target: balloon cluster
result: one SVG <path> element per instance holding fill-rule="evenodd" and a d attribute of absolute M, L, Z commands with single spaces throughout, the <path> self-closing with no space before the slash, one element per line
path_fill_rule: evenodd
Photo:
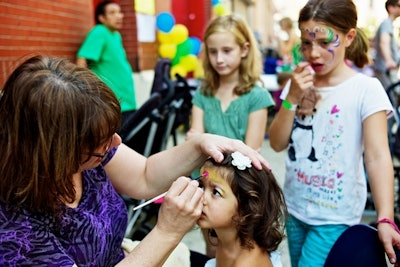
<path fill-rule="evenodd" d="M 220 1 L 221 0 L 211 0 L 212 2 L 212 8 L 215 14 L 219 16 L 223 16 L 228 14 L 228 12 L 226 8 Z"/>
<path fill-rule="evenodd" d="M 171 72 L 171 76 L 175 77 L 176 72 L 184 78 L 189 72 L 195 71 L 199 66 L 198 55 L 201 49 L 201 40 L 196 37 L 190 37 L 187 27 L 182 24 L 176 24 L 174 16 L 168 12 L 161 12 L 156 16 L 157 38 L 159 42 L 158 53 L 161 58 L 170 58 L 172 63 Z"/>

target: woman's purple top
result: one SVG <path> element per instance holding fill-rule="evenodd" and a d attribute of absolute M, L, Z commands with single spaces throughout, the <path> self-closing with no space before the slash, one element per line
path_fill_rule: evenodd
<path fill-rule="evenodd" d="M 116 148 L 114 148 L 105 160 L 96 168 L 83 172 L 83 195 L 77 208 L 68 208 L 63 216 L 60 224 L 55 224 L 54 218 L 48 216 L 33 214 L 26 210 L 15 212 L 6 204 L 0 202 L 0 266 L 71 266 L 75 263 L 79 266 L 113 266 L 123 259 L 124 255 L 121 246 L 127 224 L 127 211 L 124 202 L 116 192 L 104 170 L 104 165 L 115 155 Z"/>

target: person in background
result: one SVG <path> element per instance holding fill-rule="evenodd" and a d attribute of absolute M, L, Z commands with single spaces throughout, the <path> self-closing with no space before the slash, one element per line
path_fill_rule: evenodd
<path fill-rule="evenodd" d="M 277 90 L 272 92 L 272 96 L 275 102 L 275 107 L 274 111 L 277 112 L 278 112 L 280 108 L 282 103 L 282 99 L 280 99 L 280 96 L 287 82 L 289 81 L 292 74 L 291 72 L 280 72 L 276 74 L 277 83 L 279 87 Z"/>
<path fill-rule="evenodd" d="M 388 17 L 382 21 L 377 30 L 374 41 L 375 50 L 374 69 L 375 76 L 380 80 L 385 89 L 390 85 L 398 80 L 397 73 L 398 73 L 399 59 L 398 47 L 396 39 L 394 32 L 393 23 L 396 18 L 400 16 L 400 0 L 387 0 L 385 4 L 386 9 L 388 14 Z"/>
<path fill-rule="evenodd" d="M 262 71 L 261 55 L 252 32 L 244 20 L 236 15 L 225 15 L 212 20 L 205 31 L 204 40 L 204 57 L 203 61 L 204 75 L 201 86 L 197 90 L 193 98 L 191 126 L 186 136 L 188 140 L 200 133 L 210 133 L 240 140 L 256 150 L 260 151 L 263 142 L 267 124 L 268 108 L 274 104 L 271 94 L 265 89 L 258 85 Z M 207 244 L 207 255 L 211 257 L 215 256 L 215 246 Z M 199 175 L 198 171 L 191 176 L 195 177 Z"/>
<path fill-rule="evenodd" d="M 204 198 L 202 214 L 196 224 L 214 234 L 218 239 L 215 259 L 209 260 L 205 266 L 209 267 L 240 266 L 253 267 L 272 266 L 277 267 L 282 266 L 279 253 L 277 249 L 284 236 L 284 224 L 286 212 L 286 207 L 282 190 L 270 169 L 256 170 L 251 164 L 250 159 L 239 152 L 225 154 L 223 162 L 217 162 L 211 159 L 205 162 L 201 169 L 203 176 L 200 181 L 200 187 L 204 188 Z"/>
<path fill-rule="evenodd" d="M 200 134 L 181 144 L 146 158 L 123 144 L 119 135 L 114 132 L 119 129 L 121 118 L 120 103 L 109 87 L 90 71 L 66 60 L 44 56 L 35 56 L 28 59 L 15 69 L 4 85 L 0 99 L 0 154 L 0 234 L 0 266 L 161 266 L 186 233 L 200 217 L 203 205 L 203 191 L 197 182 L 183 176 L 202 164 L 210 156 L 220 163 L 223 159 L 223 152 L 233 149 L 240 151 L 250 157 L 254 166 L 260 169 L 268 163 L 257 152 L 240 141 L 209 134 Z M 125 256 L 121 246 L 127 225 L 127 209 L 119 193 L 138 199 L 151 198 L 168 190 L 158 215 L 157 223 L 152 230 L 129 255 Z"/>
<path fill-rule="evenodd" d="M 291 18 L 287 17 L 283 17 L 279 22 L 279 25 L 283 33 L 279 40 L 278 47 L 279 54 L 283 61 L 283 66 L 292 66 L 294 59 L 293 60 L 294 53 L 293 48 L 294 50 L 296 46 L 299 42 L 299 38 L 294 30 L 293 26 L 293 22 Z"/>
<path fill-rule="evenodd" d="M 78 51 L 76 63 L 82 67 L 87 67 L 91 70 L 111 88 L 116 95 L 121 104 L 122 118 L 122 126 L 126 120 L 137 108 L 134 86 L 133 73 L 130 63 L 128 61 L 125 49 L 124 49 L 121 35 L 118 31 L 123 27 L 123 14 L 119 5 L 113 1 L 103 1 L 98 4 L 95 11 L 95 17 L 96 25 L 90 30 Z"/>
<path fill-rule="evenodd" d="M 377 214 L 377 222 L 378 234 L 391 264 L 397 262 L 393 246 L 400 248 L 400 236 L 394 223 L 394 175 L 391 155 L 389 150 L 387 128 L 387 117 L 393 113 L 392 106 L 384 89 L 378 79 L 357 72 L 347 65 L 345 59 L 352 60 L 357 67 L 362 67 L 369 62 L 368 51 L 368 42 L 357 25 L 357 11 L 353 0 L 314 0 L 309 2 L 300 10 L 298 22 L 301 33 L 301 48 L 305 61 L 298 64 L 282 93 L 282 105 L 272 122 L 270 128 L 270 145 L 276 151 L 287 150 L 284 192 L 289 215 L 286 225 L 292 267 L 303 266 L 324 266 L 325 260 L 331 248 L 340 235 L 351 225 L 360 223 L 367 199 L 367 174 Z M 313 100 L 314 107 L 309 107 L 311 114 L 299 113 L 304 101 L 311 102 L 305 97 L 310 90 L 319 96 Z"/>

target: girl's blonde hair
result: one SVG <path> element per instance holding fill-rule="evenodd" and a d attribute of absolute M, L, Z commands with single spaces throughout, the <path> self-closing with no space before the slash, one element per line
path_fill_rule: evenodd
<path fill-rule="evenodd" d="M 241 95 L 250 91 L 252 87 L 260 78 L 262 71 L 261 53 L 259 49 L 253 33 L 248 26 L 244 19 L 236 15 L 231 15 L 221 16 L 211 21 L 205 32 L 204 39 L 205 55 L 203 63 L 204 73 L 204 77 L 201 88 L 202 93 L 209 96 L 214 95 L 219 85 L 219 75 L 213 68 L 209 60 L 208 55 L 207 39 L 214 33 L 222 33 L 227 32 L 233 34 L 238 45 L 242 48 L 247 42 L 249 45 L 249 50 L 247 56 L 242 59 L 239 68 L 239 80 L 238 84 L 234 90 L 234 94 Z"/>

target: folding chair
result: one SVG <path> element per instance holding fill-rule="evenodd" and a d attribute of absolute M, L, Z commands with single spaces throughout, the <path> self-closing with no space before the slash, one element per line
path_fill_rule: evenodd
<path fill-rule="evenodd" d="M 364 267 L 368 266 L 379 267 L 386 267 L 387 263 L 384 249 L 378 237 L 377 229 L 368 225 L 360 224 L 352 226 L 345 230 L 335 243 L 329 253 L 325 263 L 324 267 Z"/>

